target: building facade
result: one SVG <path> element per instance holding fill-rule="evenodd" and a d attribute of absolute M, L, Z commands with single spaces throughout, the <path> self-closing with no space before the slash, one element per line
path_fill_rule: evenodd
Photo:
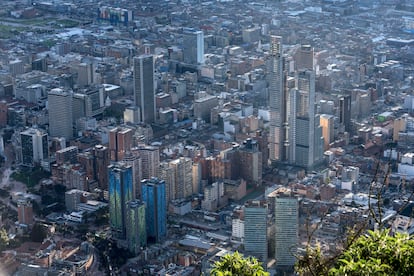
<path fill-rule="evenodd" d="M 246 252 L 250 255 L 254 256 L 261 262 L 265 265 L 267 264 L 268 251 L 267 236 L 267 217 L 268 211 L 267 204 L 262 201 L 250 201 L 245 204 L 244 213 L 244 247 Z"/>
<path fill-rule="evenodd" d="M 132 253 L 137 254 L 141 251 L 141 249 L 147 245 L 146 220 L 145 204 L 138 200 L 132 200 L 127 203 L 126 212 L 126 237 L 128 248 Z"/>
<path fill-rule="evenodd" d="M 293 270 L 293 267 L 296 261 L 296 253 L 298 245 L 299 209 L 298 199 L 292 196 L 290 189 L 282 188 L 277 191 L 275 199 L 275 257 L 278 268 L 282 269 Z"/>
<path fill-rule="evenodd" d="M 21 148 L 20 153 L 21 154 L 19 158 L 21 165 L 31 167 L 33 167 L 40 164 L 41 161 L 49 157 L 48 136 L 45 132 L 39 129 L 30 128 L 20 133 Z"/>
<path fill-rule="evenodd" d="M 55 88 L 50 90 L 48 94 L 48 101 L 49 123 L 49 132 L 50 136 L 55 137 L 63 137 L 67 140 L 73 139 L 73 116 L 72 112 L 73 106 L 73 93 L 70 91 L 66 91 L 60 88 Z"/>
<path fill-rule="evenodd" d="M 134 100 L 135 106 L 139 107 L 140 111 L 140 117 L 143 123 L 152 123 L 156 120 L 155 97 L 154 74 L 154 57 L 151 55 L 142 55 L 133 59 L 134 92 Z"/>
<path fill-rule="evenodd" d="M 108 167 L 109 177 L 109 209 L 110 217 L 109 215 L 110 224 L 114 237 L 120 239 L 126 239 L 126 215 L 127 203 L 135 198 L 135 193 L 133 185 L 132 176 L 132 167 L 121 163 L 116 163 Z"/>
<path fill-rule="evenodd" d="M 183 34 L 183 52 L 184 62 L 191 64 L 204 64 L 204 35 L 202 31 L 195 30 L 191 28 L 185 28 Z"/>
<path fill-rule="evenodd" d="M 167 208 L 165 190 L 165 182 L 162 180 L 154 177 L 150 179 L 144 179 L 141 184 L 142 190 L 142 200 L 146 205 L 146 215 L 147 233 L 148 241 L 157 243 L 161 241 L 166 237 L 167 233 Z"/>
<path fill-rule="evenodd" d="M 269 160 L 273 162 L 285 161 L 285 146 L 288 146 L 287 140 L 285 145 L 285 130 L 287 126 L 286 117 L 286 98 L 284 88 L 284 80 L 282 48 L 282 38 L 279 36 L 270 36 L 270 54 L 268 62 L 269 102 L 270 119 L 269 134 Z"/>

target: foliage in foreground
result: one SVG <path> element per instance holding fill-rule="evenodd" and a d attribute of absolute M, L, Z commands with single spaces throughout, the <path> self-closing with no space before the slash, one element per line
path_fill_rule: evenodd
<path fill-rule="evenodd" d="M 407 234 L 403 234 L 397 233 L 393 236 L 390 235 L 388 230 L 383 230 L 379 231 L 369 231 L 368 234 L 360 237 L 342 254 L 335 266 L 330 272 L 331 275 L 345 274 L 350 275 L 412 275 L 414 268 L 414 240 L 411 240 Z"/>
<path fill-rule="evenodd" d="M 215 262 L 212 267 L 211 275 L 216 276 L 229 276 L 234 275 L 234 276 L 238 275 L 249 276 L 267 276 L 270 274 L 267 272 L 265 272 L 260 262 L 256 258 L 252 257 L 248 257 L 244 258 L 241 254 L 236 251 L 235 253 L 222 256 L 220 260 Z"/>
<path fill-rule="evenodd" d="M 368 231 L 367 235 L 362 235 L 352 242 L 342 253 L 336 260 L 329 259 L 322 256 L 319 248 L 308 250 L 306 255 L 298 260 L 296 267 L 297 272 L 302 275 L 361 275 L 412 275 L 414 268 L 414 240 L 411 240 L 407 234 L 396 233 L 394 236 L 390 235 L 389 230 L 380 230 L 376 231 Z"/>

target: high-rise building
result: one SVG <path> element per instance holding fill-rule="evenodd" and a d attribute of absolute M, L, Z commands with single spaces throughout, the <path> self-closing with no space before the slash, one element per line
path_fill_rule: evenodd
<path fill-rule="evenodd" d="M 77 68 L 77 83 L 79 87 L 84 87 L 92 84 L 93 82 L 93 64 L 89 63 L 80 63 Z"/>
<path fill-rule="evenodd" d="M 128 202 L 135 199 L 135 193 L 133 185 L 132 176 L 132 167 L 121 163 L 116 163 L 108 167 L 109 175 L 109 215 L 110 225 L 112 229 L 113 235 L 115 238 L 122 239 L 126 239 L 126 222 L 125 224 L 127 203 Z"/>
<path fill-rule="evenodd" d="M 146 205 L 146 213 L 147 235 L 149 241 L 157 243 L 161 241 L 166 237 L 167 231 L 167 206 L 165 198 L 165 182 L 157 178 L 152 178 L 150 179 L 144 179 L 142 182 L 142 201 L 144 201 Z"/>
<path fill-rule="evenodd" d="M 298 213 L 299 208 L 298 199 L 292 196 L 290 189 L 282 188 L 276 191 L 275 204 L 275 256 L 277 268 L 291 270 L 296 262 L 296 255 L 298 244 L 298 232 L 299 222 Z"/>
<path fill-rule="evenodd" d="M 124 157 L 125 153 L 131 150 L 132 144 L 132 139 L 133 133 L 132 129 L 121 127 L 117 127 L 109 131 L 109 145 L 110 157 L 112 161 L 121 161 Z"/>
<path fill-rule="evenodd" d="M 0 127 L 5 127 L 7 124 L 7 115 L 8 105 L 6 101 L 2 100 L 1 102 L 0 100 Z"/>
<path fill-rule="evenodd" d="M 139 146 L 138 149 L 140 155 L 142 160 L 142 179 L 150 179 L 153 177 L 158 177 L 160 164 L 160 159 L 159 148 L 154 146 L 148 146 L 144 145 L 146 146 Z"/>
<path fill-rule="evenodd" d="M 232 167 L 231 170 L 232 174 L 231 179 L 237 179 L 241 178 L 252 184 L 260 185 L 262 181 L 262 154 L 259 150 L 257 141 L 249 138 L 243 142 L 242 146 L 227 152 L 226 157 L 230 162 Z"/>
<path fill-rule="evenodd" d="M 322 133 L 324 140 L 324 150 L 328 150 L 329 149 L 329 145 L 334 139 L 334 116 L 326 114 L 321 114 L 320 117 L 320 124 L 322 128 Z"/>
<path fill-rule="evenodd" d="M 287 147 L 289 142 L 285 141 L 287 124 L 286 119 L 286 99 L 284 87 L 284 80 L 282 48 L 282 38 L 278 36 L 270 36 L 270 56 L 268 61 L 269 101 L 270 116 L 269 137 L 269 160 L 279 162 L 285 160 L 285 143 Z"/>
<path fill-rule="evenodd" d="M 94 179 L 98 181 L 98 186 L 99 188 L 104 190 L 108 190 L 108 169 L 107 169 L 110 163 L 110 158 L 109 151 L 108 147 L 101 145 L 97 145 L 93 148 L 94 166 Z"/>
<path fill-rule="evenodd" d="M 173 172 L 173 182 L 170 186 L 171 188 L 170 190 L 171 200 L 176 199 L 182 199 L 192 195 L 193 194 L 192 171 L 192 161 L 190 158 L 182 157 L 177 159 L 176 159 L 169 162 L 169 165 Z"/>
<path fill-rule="evenodd" d="M 127 203 L 126 212 L 126 237 L 128 249 L 135 254 L 138 254 L 141 250 L 141 249 L 147 245 L 146 221 L 146 217 L 145 204 L 138 200 L 132 200 Z"/>
<path fill-rule="evenodd" d="M 134 57 L 133 62 L 134 88 L 134 98 L 135 104 L 140 110 L 140 117 L 143 123 L 153 123 L 155 120 L 155 98 L 154 75 L 154 57 L 151 55 L 142 55 L 138 57 Z"/>
<path fill-rule="evenodd" d="M 130 151 L 125 153 L 123 160 L 123 162 L 132 167 L 133 175 L 133 184 L 135 188 L 136 193 L 136 197 L 137 199 L 141 199 L 141 190 L 142 170 L 142 162 L 139 153 L 139 151 L 135 148 Z"/>
<path fill-rule="evenodd" d="M 289 137 L 290 141 L 289 156 L 289 162 L 296 165 L 308 168 L 311 168 L 323 159 L 323 144 L 322 129 L 320 126 L 320 121 L 319 114 L 316 114 L 315 95 L 315 76 L 314 71 L 306 70 L 298 72 L 296 79 L 296 89 L 291 89 L 289 92 Z"/>
<path fill-rule="evenodd" d="M 310 46 L 312 45 L 301 45 L 301 46 L 298 50 L 295 56 L 296 70 L 300 71 L 303 70 L 314 70 L 314 51 L 313 47 Z"/>
<path fill-rule="evenodd" d="M 266 268 L 268 254 L 267 233 L 267 220 L 268 210 L 267 203 L 263 201 L 250 201 L 245 204 L 244 209 L 244 248 L 247 253 L 257 258 L 264 266 Z"/>
<path fill-rule="evenodd" d="M 55 88 L 50 90 L 48 94 L 48 101 L 49 123 L 49 132 L 50 136 L 55 137 L 63 137 L 67 140 L 70 140 L 73 136 L 73 118 L 72 114 L 73 102 L 73 93 L 70 91 L 66 91 L 60 88 Z"/>
<path fill-rule="evenodd" d="M 345 95 L 347 96 L 342 96 L 339 100 L 339 109 L 340 115 L 339 113 L 340 120 L 340 124 L 342 124 L 343 125 L 346 132 L 351 132 L 351 96 L 349 95 Z"/>
<path fill-rule="evenodd" d="M 19 159 L 23 166 L 33 167 L 38 164 L 43 160 L 48 158 L 49 151 L 48 140 L 48 135 L 43 131 L 39 129 L 31 128 L 20 133 L 21 148 L 20 148 L 18 161 Z"/>
<path fill-rule="evenodd" d="M 183 55 L 185 63 L 194 64 L 200 64 L 204 63 L 204 35 L 202 31 L 198 31 L 194 29 L 190 28 L 185 28 L 183 34 Z"/>
<path fill-rule="evenodd" d="M 20 224 L 32 225 L 33 223 L 33 207 L 31 202 L 29 201 L 22 200 L 17 203 L 18 209 L 18 220 Z"/>

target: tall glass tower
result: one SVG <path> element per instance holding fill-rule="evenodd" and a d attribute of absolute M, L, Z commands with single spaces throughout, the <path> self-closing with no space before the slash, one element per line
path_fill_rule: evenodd
<path fill-rule="evenodd" d="M 166 237 L 167 231 L 167 216 L 166 191 L 165 185 L 165 181 L 154 177 L 150 179 L 145 179 L 141 181 L 142 193 L 142 201 L 144 201 L 146 205 L 146 214 L 147 234 L 149 242 L 159 242 Z"/>
<path fill-rule="evenodd" d="M 262 264 L 266 269 L 267 263 L 268 250 L 267 239 L 267 218 L 268 210 L 266 202 L 260 201 L 250 201 L 245 204 L 244 213 L 245 222 L 244 225 L 244 247 L 247 254 L 255 256 Z"/>
<path fill-rule="evenodd" d="M 126 224 L 125 222 L 127 201 L 128 202 L 135 199 L 135 193 L 132 176 L 133 174 L 131 165 L 126 165 L 122 163 L 116 163 L 108 167 L 109 175 L 109 200 L 110 224 L 115 238 L 122 239 L 126 239 Z"/>
<path fill-rule="evenodd" d="M 136 57 L 134 57 L 133 62 L 134 91 L 134 100 L 135 106 L 139 107 L 140 111 L 141 121 L 145 123 L 153 123 L 155 120 L 155 97 L 154 74 L 154 57 L 151 55 L 143 55 Z"/>
<path fill-rule="evenodd" d="M 184 62 L 191 64 L 200 64 L 204 63 L 204 35 L 202 31 L 191 28 L 184 28 L 183 35 L 183 48 Z"/>
<path fill-rule="evenodd" d="M 296 260 L 295 253 L 296 255 L 298 244 L 298 237 L 299 217 L 298 219 L 299 208 L 298 199 L 292 196 L 290 189 L 284 188 L 280 188 L 277 192 L 275 199 L 275 224 L 276 228 L 275 235 L 275 257 L 277 265 L 277 268 L 285 270 L 292 270 Z"/>
<path fill-rule="evenodd" d="M 282 38 L 279 36 L 270 36 L 270 56 L 268 61 L 269 95 L 270 122 L 269 133 L 269 157 L 270 161 L 284 161 L 284 156 L 285 128 L 287 127 L 286 120 L 286 100 L 284 86 L 283 58 L 282 53 Z"/>
<path fill-rule="evenodd" d="M 134 200 L 127 203 L 126 212 L 126 237 L 129 250 L 137 255 L 140 252 L 141 248 L 145 247 L 147 244 L 146 223 L 145 204 L 138 200 Z"/>

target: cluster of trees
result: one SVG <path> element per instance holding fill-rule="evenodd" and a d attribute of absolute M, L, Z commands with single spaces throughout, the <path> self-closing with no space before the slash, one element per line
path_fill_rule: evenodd
<path fill-rule="evenodd" d="M 309 251 L 303 256 L 298 259 L 295 269 L 299 275 L 310 275 L 314 276 L 318 275 L 347 275 L 351 276 L 368 275 L 413 275 L 414 271 L 414 240 L 410 238 L 408 234 L 397 233 L 392 236 L 388 230 L 377 230 L 375 231 L 369 231 L 365 234 L 361 235 L 354 240 L 344 249 L 340 255 L 333 257 L 327 257 L 322 255 L 319 246 Z M 216 276 L 233 276 L 237 275 L 250 276 L 268 276 L 269 272 L 265 272 L 260 262 L 253 257 L 244 257 L 240 253 L 236 252 L 224 256 L 212 265 L 211 275 Z"/>

